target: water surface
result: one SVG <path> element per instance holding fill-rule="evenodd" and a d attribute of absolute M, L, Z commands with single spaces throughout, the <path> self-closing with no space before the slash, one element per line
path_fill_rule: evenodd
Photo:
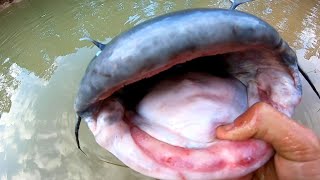
<path fill-rule="evenodd" d="M 129 1 L 121 0 L 25 0 L 0 11 L 0 109 L 1 114 L 0 127 L 0 179 L 137 179 L 149 179 L 125 167 L 112 165 L 106 162 L 111 162 L 122 165 L 119 161 L 96 144 L 93 137 L 85 125 L 81 126 L 80 135 L 83 150 L 87 153 L 87 157 L 77 150 L 73 135 L 75 120 L 73 105 L 79 82 L 87 65 L 98 49 L 88 42 L 78 41 L 82 37 L 87 35 L 100 41 L 107 42 L 120 33 L 150 18 L 166 13 L 183 9 L 200 7 L 215 8 L 228 8 L 230 3 L 226 0 L 192 0 L 177 1 L 161 0 L 156 1 L 136 0 Z M 303 1 L 296 0 L 276 1 L 269 0 L 265 1 L 257 1 L 243 5 L 239 9 L 259 16 L 274 26 L 297 53 L 299 62 L 311 78 L 317 88 L 320 89 L 320 1 L 307 0 Z M 320 102 L 307 83 L 303 80 L 303 99 L 296 112 L 294 118 L 316 131 L 320 136 Z"/>

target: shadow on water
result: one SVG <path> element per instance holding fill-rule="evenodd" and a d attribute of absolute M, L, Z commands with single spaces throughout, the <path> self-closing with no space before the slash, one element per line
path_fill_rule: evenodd
<path fill-rule="evenodd" d="M 110 165 L 102 161 L 109 161 L 121 164 L 118 160 L 98 146 L 86 126 L 81 126 L 81 132 L 80 136 L 83 148 L 89 157 L 85 157 L 77 148 L 75 144 L 73 134 L 75 119 L 73 104 L 79 82 L 88 63 L 98 50 L 88 42 L 80 42 L 79 38 L 88 35 L 98 40 L 106 42 L 121 32 L 152 17 L 169 12 L 187 8 L 204 7 L 215 7 L 228 8 L 230 3 L 226 0 L 210 1 L 146 1 L 142 0 L 128 1 L 83 0 L 79 1 L 71 0 L 66 1 L 32 0 L 24 0 L 0 12 L 0 110 L 1 114 L 0 127 L 0 179 L 99 179 L 103 178 L 124 179 L 149 179 L 128 169 Z M 256 15 L 273 25 L 296 51 L 301 65 L 311 78 L 317 88 L 320 89 L 320 24 L 319 17 L 320 1 L 294 1 L 257 1 L 243 5 L 239 9 Z M 303 81 L 304 95 L 294 117 L 307 126 L 313 128 L 320 135 L 320 102 L 305 81 Z"/>

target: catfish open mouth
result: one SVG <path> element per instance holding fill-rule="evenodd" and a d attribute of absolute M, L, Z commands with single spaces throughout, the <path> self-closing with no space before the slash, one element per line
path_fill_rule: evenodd
<path fill-rule="evenodd" d="M 101 46 L 102 52 L 92 60 L 81 82 L 75 106 L 78 115 L 85 119 L 97 142 L 134 170 L 149 176 L 162 179 L 227 179 L 241 177 L 259 168 L 272 156 L 272 149 L 266 143 L 259 140 L 250 140 L 237 142 L 215 139 L 215 127 L 232 122 L 249 107 L 258 101 L 266 102 L 290 117 L 301 98 L 301 87 L 295 53 L 271 26 L 254 16 L 241 12 L 218 9 L 195 9 L 175 13 L 159 17 L 141 24 L 117 37 L 105 46 Z"/>

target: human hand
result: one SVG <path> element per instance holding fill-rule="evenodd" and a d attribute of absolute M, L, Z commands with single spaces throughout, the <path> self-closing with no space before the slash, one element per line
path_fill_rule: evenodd
<path fill-rule="evenodd" d="M 293 120 L 278 111 L 268 104 L 260 102 L 249 108 L 245 113 L 238 117 L 234 123 L 216 128 L 217 138 L 231 140 L 244 140 L 254 138 L 263 140 L 272 145 L 275 151 L 275 155 L 263 167 L 244 178 L 247 179 L 286 179 L 290 180 L 297 179 L 320 179 L 320 141 L 313 131 L 300 125 Z"/>

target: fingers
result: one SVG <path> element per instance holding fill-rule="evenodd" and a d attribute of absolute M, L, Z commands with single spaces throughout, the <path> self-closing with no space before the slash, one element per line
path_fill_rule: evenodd
<path fill-rule="evenodd" d="M 217 137 L 221 139 L 236 140 L 243 140 L 251 138 L 255 138 L 263 140 L 272 145 L 279 155 L 289 160 L 302 161 L 307 161 L 312 160 L 315 158 L 320 158 L 320 145 L 319 140 L 312 131 L 303 127 L 295 122 L 266 103 L 257 103 L 248 109 L 245 113 L 238 117 L 234 123 L 229 125 L 223 126 L 217 128 Z"/>

